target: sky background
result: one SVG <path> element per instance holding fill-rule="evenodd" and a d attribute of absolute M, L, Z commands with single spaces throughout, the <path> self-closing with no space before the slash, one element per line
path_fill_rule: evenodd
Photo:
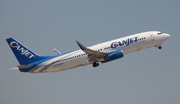
<path fill-rule="evenodd" d="M 179 45 L 180 33 L 180 0 L 87 0 L 5 0 L 0 0 L 0 61 L 1 65 L 0 72 L 0 103 L 3 104 L 180 104 L 180 49 Z M 79 49 L 78 45 L 74 41 L 78 40 L 87 46 L 137 33 L 153 30 L 159 30 L 170 34 L 172 36 L 162 45 L 163 49 L 152 48 L 128 54 L 123 58 L 118 60 L 103 64 L 96 68 L 94 68 L 90 65 L 60 72 L 52 73 L 40 74 L 22 73 L 17 70 L 10 70 L 8 69 L 14 67 L 19 64 L 16 59 L 5 40 L 7 37 L 13 37 L 35 52 L 42 55 L 57 55 L 53 50 L 55 46 L 61 53 L 69 51 Z"/>

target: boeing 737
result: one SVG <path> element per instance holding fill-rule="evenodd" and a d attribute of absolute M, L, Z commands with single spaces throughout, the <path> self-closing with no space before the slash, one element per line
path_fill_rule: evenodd
<path fill-rule="evenodd" d="M 152 47 L 156 47 L 159 49 L 163 48 L 161 47 L 162 43 L 166 41 L 170 36 L 169 34 L 158 31 L 147 31 L 149 32 L 144 32 L 128 36 L 113 40 L 102 43 L 88 47 L 86 47 L 81 43 L 77 40 L 76 42 L 80 48 L 81 49 L 61 54 L 58 50 L 54 49 L 58 54 L 54 56 L 42 56 L 35 53 L 16 40 L 12 38 L 7 38 L 6 40 L 17 59 L 20 65 L 19 64 L 16 68 L 20 70 L 18 71 L 24 72 L 37 73 L 41 73 L 54 72 L 66 70 L 81 66 L 92 64 L 93 68 L 99 66 L 99 63 L 104 63 L 112 61 L 118 59 L 123 58 L 125 54 L 126 54 L 144 49 Z"/>

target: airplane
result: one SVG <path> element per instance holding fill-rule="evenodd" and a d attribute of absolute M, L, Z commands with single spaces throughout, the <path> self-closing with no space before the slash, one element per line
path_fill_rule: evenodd
<path fill-rule="evenodd" d="M 20 65 L 17 66 L 16 69 L 19 69 L 20 72 L 39 73 L 44 73 L 61 71 L 70 69 L 91 64 L 92 64 L 93 67 L 98 67 L 100 63 L 104 63 L 112 61 L 118 59 L 123 58 L 125 54 L 156 46 L 158 49 L 162 49 L 162 43 L 166 41 L 170 36 L 169 34 L 161 32 L 162 31 L 147 31 L 149 32 L 144 32 L 116 39 L 105 42 L 95 45 L 87 47 L 86 47 L 81 43 L 77 40 L 76 42 L 80 48 L 81 49 L 65 53 L 61 53 L 56 49 L 53 50 L 59 54 L 52 56 L 42 56 L 38 54 L 35 53 L 13 38 L 7 38 L 6 40 L 11 49 L 16 57 Z"/>

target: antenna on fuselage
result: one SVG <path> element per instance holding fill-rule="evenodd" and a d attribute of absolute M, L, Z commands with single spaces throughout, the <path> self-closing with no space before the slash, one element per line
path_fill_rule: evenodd
<path fill-rule="evenodd" d="M 55 47 L 54 50 L 57 54 L 61 54 Z"/>

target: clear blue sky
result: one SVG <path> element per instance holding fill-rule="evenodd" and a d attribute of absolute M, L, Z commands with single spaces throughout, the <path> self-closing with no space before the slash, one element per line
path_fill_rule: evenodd
<path fill-rule="evenodd" d="M 1 64 L 0 73 L 0 103 L 3 104 L 180 104 L 180 49 L 179 45 L 180 33 L 180 0 L 95 0 L 14 0 L 1 0 L 0 3 L 0 60 Z M 163 49 L 152 48 L 128 54 L 123 58 L 109 63 L 101 64 L 98 68 L 94 68 L 90 65 L 56 73 L 40 74 L 21 73 L 17 70 L 9 70 L 9 68 L 14 67 L 19 64 L 7 44 L 5 39 L 12 36 L 37 53 L 43 55 L 53 55 L 57 54 L 53 50 L 54 47 L 63 52 L 74 50 L 79 48 L 75 41 L 78 40 L 87 46 L 140 32 L 148 31 L 151 30 L 157 30 L 165 32 L 171 35 L 170 39 L 163 44 Z"/>

